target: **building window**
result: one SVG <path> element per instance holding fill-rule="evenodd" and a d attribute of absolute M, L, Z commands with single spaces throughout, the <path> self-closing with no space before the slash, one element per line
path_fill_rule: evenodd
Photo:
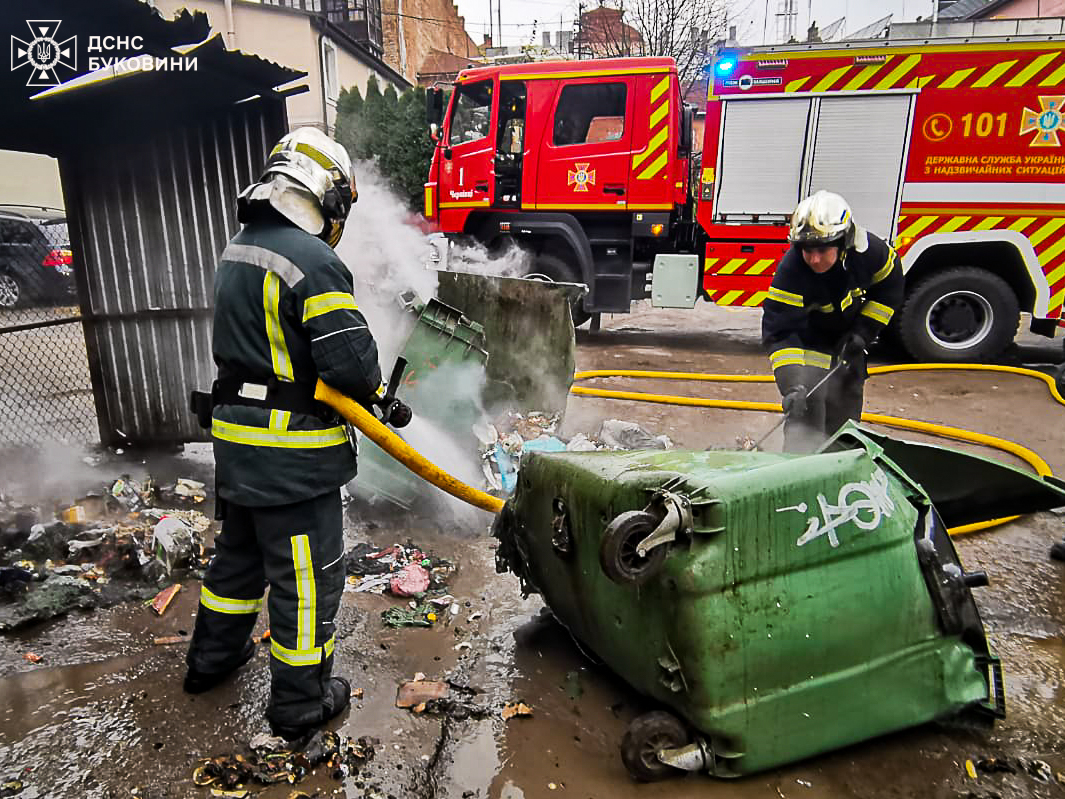
<path fill-rule="evenodd" d="M 380 0 L 321 0 L 325 16 L 329 21 L 342 27 L 357 40 L 367 45 L 375 54 L 380 55 L 383 51 L 383 42 Z"/>
<path fill-rule="evenodd" d="M 322 39 L 323 56 L 323 73 L 324 87 L 327 100 L 334 103 L 338 100 L 340 91 L 337 63 L 337 53 L 335 45 L 327 39 Z"/>

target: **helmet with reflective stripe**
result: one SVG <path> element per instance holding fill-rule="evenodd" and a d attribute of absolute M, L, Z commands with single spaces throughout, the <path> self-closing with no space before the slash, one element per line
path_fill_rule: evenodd
<path fill-rule="evenodd" d="M 823 190 L 820 190 L 800 202 L 792 216 L 788 238 L 791 243 L 800 246 L 818 245 L 827 246 L 835 244 L 844 250 L 853 249 L 863 253 L 868 247 L 868 237 L 865 230 L 854 223 L 850 207 L 844 198 L 837 194 Z"/>
<path fill-rule="evenodd" d="M 339 242 L 348 215 L 357 195 L 350 158 L 344 147 L 316 128 L 302 127 L 284 136 L 272 150 L 259 181 L 243 191 L 238 199 L 238 208 L 257 201 L 265 201 L 295 225 L 334 246 Z"/>

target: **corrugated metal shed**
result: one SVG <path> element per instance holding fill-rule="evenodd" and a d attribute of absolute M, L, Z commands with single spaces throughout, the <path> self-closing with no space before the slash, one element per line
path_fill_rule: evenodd
<path fill-rule="evenodd" d="M 287 130 L 283 95 L 273 89 L 304 74 L 224 47 L 219 37 L 202 42 L 208 31 L 204 16 L 184 14 L 170 24 L 139 0 L 44 0 L 35 10 L 52 12 L 80 34 L 78 14 L 100 17 L 87 28 L 104 34 L 144 36 L 145 51 L 163 57 L 177 56 L 173 46 L 203 43 L 181 52 L 196 59 L 196 71 L 98 72 L 18 103 L 0 133 L 0 147 L 49 154 L 59 157 L 101 442 L 110 445 L 177 443 L 205 438 L 187 409 L 190 390 L 209 386 L 213 373 L 210 345 L 210 313 L 216 257 L 236 228 L 234 196 L 257 176 L 270 146 Z M 0 19 L 20 16 L 22 10 L 6 8 Z M 52 120 L 46 132 L 39 130 L 43 120 Z"/>

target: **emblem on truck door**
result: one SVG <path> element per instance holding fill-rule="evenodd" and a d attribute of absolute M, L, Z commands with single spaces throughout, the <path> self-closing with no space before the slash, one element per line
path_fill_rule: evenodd
<path fill-rule="evenodd" d="M 596 169 L 589 170 L 590 163 L 575 163 L 575 170 L 569 170 L 567 185 L 574 185 L 574 192 L 587 192 L 589 185 L 595 186 L 595 181 Z"/>

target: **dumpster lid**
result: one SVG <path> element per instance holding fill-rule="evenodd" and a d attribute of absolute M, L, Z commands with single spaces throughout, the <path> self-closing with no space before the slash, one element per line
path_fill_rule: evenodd
<path fill-rule="evenodd" d="M 873 444 L 923 490 L 932 502 L 947 526 L 952 527 L 998 518 L 1065 506 L 1065 483 L 1054 477 L 1044 478 L 994 460 L 950 448 L 900 439 L 874 431 L 864 426 L 851 423 L 843 427 L 821 450 L 836 451 Z"/>

